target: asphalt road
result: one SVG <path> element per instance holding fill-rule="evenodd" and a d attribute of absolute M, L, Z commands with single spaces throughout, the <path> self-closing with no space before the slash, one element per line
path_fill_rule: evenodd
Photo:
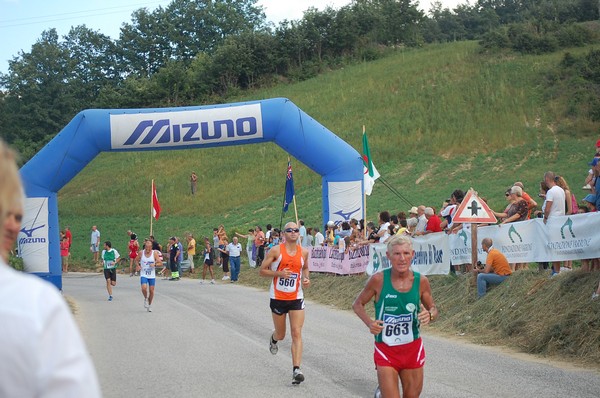
<path fill-rule="evenodd" d="M 372 358 L 372 335 L 353 313 L 334 309 L 307 301 L 304 343 L 303 371 L 307 380 L 299 386 L 291 386 L 291 360 L 289 335 L 280 345 L 279 353 L 273 357 L 268 350 L 268 339 L 272 330 L 272 322 L 268 302 L 268 292 L 239 285 L 219 282 L 215 285 L 202 285 L 196 280 L 167 281 L 158 279 L 152 313 L 145 311 L 139 285 L 139 278 L 119 275 L 112 302 L 108 302 L 103 274 L 68 273 L 63 278 L 64 294 L 75 302 L 78 308 L 76 317 L 97 369 L 104 397 L 242 397 L 246 398 L 331 397 L 372 397 L 377 383 Z M 477 346 L 434 336 L 423 329 L 427 357 L 423 397 L 465 398 L 470 397 L 600 397 L 600 373 L 545 363 L 508 354 L 495 349 Z"/>

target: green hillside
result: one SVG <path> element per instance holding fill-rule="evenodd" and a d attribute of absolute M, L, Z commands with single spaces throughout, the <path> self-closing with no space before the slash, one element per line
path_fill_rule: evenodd
<path fill-rule="evenodd" d="M 566 177 L 578 198 L 583 196 L 582 185 L 597 136 L 586 136 L 575 130 L 576 122 L 561 118 L 556 111 L 566 99 L 554 98 L 550 103 L 544 98 L 544 76 L 561 61 L 563 53 L 544 55 L 481 55 L 475 41 L 400 50 L 386 58 L 333 71 L 301 83 L 257 91 L 236 101 L 286 97 L 322 124 L 360 151 L 362 126 L 366 126 L 373 159 L 380 173 L 412 203 L 403 202 L 382 184 L 377 183 L 367 205 L 368 219 L 375 219 L 378 210 L 407 211 L 411 205 L 426 204 L 438 207 L 453 189 L 474 187 L 497 211 L 504 208 L 504 190 L 515 180 L 523 180 L 527 191 L 536 195 L 543 173 L 550 169 Z M 73 260 L 90 258 L 88 247 L 90 226 L 97 225 L 104 239 L 110 239 L 118 249 L 125 250 L 126 230 L 132 229 L 142 236 L 149 234 L 150 212 L 150 180 L 155 179 L 163 211 L 160 219 L 154 223 L 154 233 L 160 241 L 190 231 L 198 237 L 212 234 L 212 228 L 223 223 L 229 232 L 246 230 L 253 225 L 279 224 L 287 158 L 287 154 L 274 144 L 192 150 L 101 154 L 59 193 L 60 228 L 69 225 L 74 234 Z M 321 178 L 292 158 L 299 215 L 309 226 L 321 225 Z M 190 196 L 188 179 L 192 170 L 199 175 L 199 194 Z M 589 51 L 590 47 L 570 50 L 575 55 Z"/>

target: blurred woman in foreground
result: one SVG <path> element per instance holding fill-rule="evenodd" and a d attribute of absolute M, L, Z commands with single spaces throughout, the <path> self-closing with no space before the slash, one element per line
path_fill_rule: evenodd
<path fill-rule="evenodd" d="M 101 393 L 95 370 L 78 329 L 64 299 L 53 286 L 35 276 L 23 274 L 9 267 L 5 261 L 8 250 L 3 243 L 0 247 L 0 311 L 2 343 L 0 347 L 0 397 L 100 397 Z M 17 168 L 15 153 L 0 139 L 0 236 L 4 236 L 5 222 L 15 203 L 23 203 L 23 192 Z"/>

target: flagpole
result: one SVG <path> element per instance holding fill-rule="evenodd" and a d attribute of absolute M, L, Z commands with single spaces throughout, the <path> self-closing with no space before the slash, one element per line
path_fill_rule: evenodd
<path fill-rule="evenodd" d="M 150 201 L 151 205 L 150 218 L 151 221 L 150 226 L 150 236 L 154 235 L 153 234 L 153 209 L 154 211 L 153 203 L 154 185 L 154 179 L 152 179 L 151 195 L 151 199 Z"/>
<path fill-rule="evenodd" d="M 294 205 L 295 215 L 296 224 L 299 228 L 299 222 L 297 209 L 296 200 L 295 190 L 294 188 L 293 203 Z M 288 157 L 288 163 L 291 163 L 291 160 L 289 156 Z"/>
<path fill-rule="evenodd" d="M 364 188 L 364 183 L 365 185 L 364 179 L 364 175 L 363 178 L 363 222 L 364 236 L 366 240 L 368 238 L 367 225 L 367 213 L 366 209 L 367 205 L 367 198 L 366 191 Z M 363 127 L 363 137 L 366 132 L 366 129 L 364 124 Z"/>
<path fill-rule="evenodd" d="M 296 202 L 296 197 L 294 194 L 293 199 L 293 201 L 295 213 L 296 225 L 299 226 L 299 222 L 297 209 Z"/>

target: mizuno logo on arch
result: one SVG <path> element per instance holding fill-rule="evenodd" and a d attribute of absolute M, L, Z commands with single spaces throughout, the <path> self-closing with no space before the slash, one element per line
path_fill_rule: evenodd
<path fill-rule="evenodd" d="M 111 149 L 126 149 L 176 146 L 181 147 L 254 139 L 259 139 L 263 137 L 261 108 L 259 104 L 251 104 L 224 108 L 202 109 L 186 111 L 111 115 Z"/>

